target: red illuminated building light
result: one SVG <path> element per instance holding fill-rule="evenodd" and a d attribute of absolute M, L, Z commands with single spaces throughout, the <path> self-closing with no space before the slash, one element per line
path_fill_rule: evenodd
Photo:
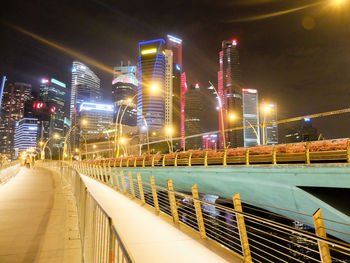
<path fill-rule="evenodd" d="M 233 39 L 232 41 L 232 45 L 235 46 L 236 46 L 238 42 L 237 43 L 237 39 Z"/>
<path fill-rule="evenodd" d="M 50 110 L 52 114 L 53 113 L 56 111 L 56 107 L 54 105 L 53 108 L 52 106 Z"/>

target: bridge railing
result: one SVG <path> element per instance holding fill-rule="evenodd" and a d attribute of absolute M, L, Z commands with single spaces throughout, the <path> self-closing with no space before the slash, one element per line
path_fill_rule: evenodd
<path fill-rule="evenodd" d="M 13 162 L 5 163 L 1 163 L 0 166 L 0 184 L 6 183 L 8 181 L 14 176 L 17 174 L 18 170 L 11 169 L 20 166 L 20 161 L 11 161 Z"/>
<path fill-rule="evenodd" d="M 71 189 L 75 197 L 78 212 L 79 224 L 79 230 L 83 254 L 83 262 L 90 262 L 133 263 L 134 260 L 125 243 L 118 232 L 116 227 L 113 223 L 111 218 L 98 202 L 94 198 L 87 189 L 86 185 L 75 169 L 73 169 L 69 163 L 54 162 L 47 161 L 45 162 L 39 162 L 37 166 L 40 166 L 54 168 L 64 177 Z"/>
<path fill-rule="evenodd" d="M 203 151 L 197 150 L 174 153 L 164 154 L 123 157 L 101 160 L 91 160 L 95 163 L 102 162 L 113 162 L 114 165 L 120 167 L 145 167 L 186 166 L 235 165 L 270 164 L 274 165 L 281 164 L 304 164 L 332 162 L 345 163 L 350 163 L 350 139 L 337 139 L 335 140 L 317 141 L 285 144 L 260 146 L 245 148 L 236 148 L 221 150 L 207 150 Z"/>
<path fill-rule="evenodd" d="M 109 164 L 96 165 L 80 162 L 73 165 L 79 172 L 105 184 L 147 206 L 151 206 L 155 211 L 171 217 L 174 223 L 185 226 L 197 232 L 200 237 L 228 249 L 237 256 L 244 258 L 245 262 L 347 262 L 350 258 L 350 245 L 344 242 L 327 237 L 321 210 L 317 210 L 313 216 L 315 231 L 308 231 L 243 211 L 243 207 L 238 192 L 233 196 L 231 206 L 221 205 L 199 198 L 197 185 L 193 185 L 190 190 L 177 187 L 181 191 L 174 191 L 174 184 L 170 179 L 165 182 L 156 182 L 153 176 L 149 177 L 149 181 L 145 181 L 140 174 L 125 173 L 124 168 L 114 167 Z M 350 236 L 350 232 L 344 234 Z"/>

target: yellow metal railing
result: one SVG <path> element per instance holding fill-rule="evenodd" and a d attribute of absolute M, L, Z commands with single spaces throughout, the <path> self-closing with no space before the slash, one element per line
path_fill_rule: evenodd
<path fill-rule="evenodd" d="M 160 155 L 149 155 L 141 156 L 121 157 L 114 159 L 93 160 L 92 163 L 114 162 L 114 166 L 123 167 L 144 167 L 189 166 L 232 165 L 242 165 L 265 164 L 277 165 L 280 164 L 305 164 L 307 165 L 317 163 L 350 163 L 350 139 L 340 139 L 336 140 L 320 141 L 264 146 L 260 146 L 247 148 L 238 148 L 213 151 L 190 151 Z"/>
<path fill-rule="evenodd" d="M 175 224 L 184 225 L 197 232 L 201 239 L 209 240 L 214 243 L 227 248 L 235 255 L 242 258 L 246 262 L 346 262 L 350 257 L 350 244 L 328 238 L 320 208 L 313 216 L 315 232 L 306 231 L 265 218 L 244 211 L 239 193 L 233 194 L 231 207 L 220 205 L 199 198 L 197 184 L 188 189 L 178 186 L 170 179 L 161 183 L 167 187 L 157 185 L 154 176 L 150 176 L 150 182 L 143 181 L 140 172 L 136 176 L 129 172 L 128 177 L 124 177 L 124 170 L 116 165 L 113 173 L 108 168 L 101 178 L 97 179 L 91 169 L 92 165 L 86 162 L 73 163 L 75 168 L 81 173 L 97 180 L 147 206 L 151 206 L 158 212 L 169 216 Z M 116 182 L 121 182 L 124 189 L 120 189 Z M 342 234 L 350 236 L 350 232 Z M 187 194 L 189 191 L 192 195 Z"/>

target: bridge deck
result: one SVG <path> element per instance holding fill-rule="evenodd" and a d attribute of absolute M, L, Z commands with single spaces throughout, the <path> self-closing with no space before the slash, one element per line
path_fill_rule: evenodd
<path fill-rule="evenodd" d="M 128 247 L 136 262 L 169 262 L 167 263 L 178 262 L 243 262 L 240 258 L 236 257 L 230 253 L 226 253 L 206 240 L 201 240 L 197 232 L 195 235 L 192 231 L 180 226 L 176 227 L 164 217 L 160 217 L 150 210 L 131 200 L 127 197 L 100 183 L 86 176 L 82 176 L 89 190 L 96 199 L 103 207 L 112 218 L 114 223 Z"/>
<path fill-rule="evenodd" d="M 68 188 L 63 185 L 60 176 L 44 168 L 21 168 L 18 174 L 5 184 L 0 186 L 0 262 L 4 263 L 31 262 L 81 262 L 81 249 L 79 235 L 77 230 L 78 226 L 77 216 L 74 200 Z"/>

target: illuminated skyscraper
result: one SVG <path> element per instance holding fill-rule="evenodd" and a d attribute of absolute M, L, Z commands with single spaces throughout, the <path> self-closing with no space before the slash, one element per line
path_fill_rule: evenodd
<path fill-rule="evenodd" d="M 24 118 L 16 122 L 15 128 L 14 147 L 15 152 L 14 157 L 17 158 L 19 154 L 23 151 L 27 151 L 29 149 L 35 149 L 37 146 L 37 139 L 38 123 L 38 119 L 34 118 Z"/>
<path fill-rule="evenodd" d="M 260 127 L 250 127 L 250 126 L 259 125 L 259 116 L 258 95 L 258 91 L 255 89 L 246 89 L 242 89 L 243 103 L 243 126 L 249 126 L 249 128 L 244 129 L 244 147 L 250 147 L 255 146 L 260 144 Z"/>
<path fill-rule="evenodd" d="M 59 134 L 60 136 L 64 136 L 64 118 L 68 116 L 68 112 L 67 101 L 69 101 L 69 95 L 67 91 L 66 84 L 60 81 L 53 78 L 45 78 L 41 80 L 40 91 L 40 100 L 44 103 L 47 114 L 41 116 L 49 116 L 49 119 L 45 118 L 45 121 L 40 118 L 41 124 L 39 127 L 42 131 L 38 131 L 41 133 L 40 139 L 45 141 L 51 137 L 55 134 Z M 54 155 L 58 155 L 58 150 L 60 147 L 58 140 L 51 140 L 49 144 Z M 48 129 L 44 128 L 48 125 Z M 48 121 L 48 124 L 44 123 Z"/>
<path fill-rule="evenodd" d="M 167 50 L 171 51 L 170 55 L 172 62 L 172 67 L 170 67 L 170 63 L 168 60 L 169 68 L 167 64 L 167 77 L 169 75 L 169 83 L 171 86 L 171 100 L 169 104 L 172 107 L 169 111 L 171 121 L 169 122 L 173 127 L 174 132 L 173 137 L 179 137 L 184 129 L 184 112 L 183 110 L 185 106 L 185 99 L 184 95 L 187 89 L 181 84 L 185 82 L 185 79 L 181 79 L 186 76 L 182 74 L 182 40 L 176 37 L 167 34 Z"/>
<path fill-rule="evenodd" d="M 165 124 L 165 84 L 166 72 L 165 49 L 165 41 L 162 39 L 158 39 L 154 40 L 139 43 L 138 79 L 138 91 L 137 102 L 138 126 L 144 126 L 144 117 L 150 130 L 159 130 L 163 128 Z"/>
<path fill-rule="evenodd" d="M 0 127 L 0 154 L 13 155 L 14 151 L 13 150 L 14 141 L 15 127 L 16 122 L 23 118 L 25 102 L 31 99 L 31 91 L 32 87 L 30 84 L 15 82 L 16 83 L 6 82 L 4 86 L 2 98 L 1 112 Z"/>
<path fill-rule="evenodd" d="M 167 49 L 166 51 L 165 49 L 166 67 L 165 88 L 165 126 L 169 126 L 173 125 L 173 53 L 172 51 Z"/>
<path fill-rule="evenodd" d="M 95 102 L 99 101 L 101 99 L 100 80 L 95 73 L 82 63 L 74 60 L 72 69 L 71 90 L 70 116 L 71 124 L 75 123 L 74 117 L 82 102 L 86 101 Z"/>
<path fill-rule="evenodd" d="M 199 84 L 191 85 L 189 89 L 186 94 L 185 113 L 185 135 L 188 136 L 198 134 L 202 132 L 201 114 L 203 110 L 203 99 L 200 90 Z M 202 148 L 203 144 L 203 140 L 202 136 L 186 139 L 185 144 L 186 149 L 198 149 Z"/>
<path fill-rule="evenodd" d="M 112 83 L 112 91 L 113 101 L 115 105 L 115 109 L 116 113 L 119 112 L 119 122 L 122 114 L 126 108 L 124 116 L 122 120 L 122 124 L 133 126 L 137 126 L 137 119 L 136 98 L 132 101 L 129 100 L 134 97 L 137 93 L 137 89 L 138 83 L 136 76 L 136 66 L 122 66 L 114 67 L 114 75 Z"/>
<path fill-rule="evenodd" d="M 114 109 L 114 104 L 99 104 L 87 102 L 83 102 L 80 106 L 79 111 L 79 115 L 80 119 L 86 120 L 86 125 L 81 125 L 80 128 L 81 133 L 88 138 L 89 137 L 103 132 L 104 131 L 109 129 L 113 123 Z"/>
<path fill-rule="evenodd" d="M 272 123 L 272 125 L 266 125 L 265 128 L 265 138 L 266 144 L 271 145 L 278 144 L 278 126 L 275 122 L 277 121 L 277 105 L 273 103 L 269 103 L 269 104 L 262 103 L 263 107 L 267 106 L 270 110 L 267 112 L 262 114 L 262 122 L 268 123 Z"/>
<path fill-rule="evenodd" d="M 235 126 L 235 122 L 230 122 L 226 116 L 232 112 L 242 119 L 242 103 L 241 80 L 241 75 L 239 57 L 239 53 L 237 47 L 237 40 L 230 41 L 226 40 L 222 41 L 222 49 L 219 54 L 219 61 L 220 69 L 218 73 L 218 92 L 222 102 L 224 123 L 224 127 L 221 127 L 221 117 L 219 112 L 219 129 L 229 129 Z M 226 146 L 235 147 L 239 147 L 243 146 L 243 132 L 240 130 L 225 132 L 226 142 Z M 222 133 L 220 131 L 219 135 L 220 143 L 220 147 L 223 147 Z"/>

